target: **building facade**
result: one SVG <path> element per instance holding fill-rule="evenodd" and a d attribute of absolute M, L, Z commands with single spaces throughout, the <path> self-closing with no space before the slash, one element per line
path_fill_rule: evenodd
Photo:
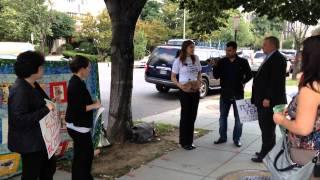
<path fill-rule="evenodd" d="M 90 14 L 94 16 L 96 16 L 101 13 L 105 8 L 106 10 L 106 6 L 103 0 L 47 0 L 46 3 L 49 9 L 50 9 L 66 13 L 73 17 L 80 17 L 85 15 L 89 13 Z"/>

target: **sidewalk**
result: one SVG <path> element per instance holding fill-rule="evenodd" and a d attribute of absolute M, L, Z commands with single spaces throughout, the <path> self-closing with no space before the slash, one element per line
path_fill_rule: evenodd
<path fill-rule="evenodd" d="M 201 100 L 199 106 L 197 119 L 195 125 L 196 128 L 198 128 L 210 130 L 210 133 L 194 141 L 194 143 L 197 147 L 197 149 L 190 151 L 179 149 L 171 152 L 137 169 L 118 179 L 121 180 L 172 180 L 214 180 L 230 172 L 241 170 L 266 170 L 266 169 L 263 163 L 254 163 L 250 160 L 254 153 L 260 150 L 261 144 L 261 134 L 258 122 L 245 123 L 243 126 L 243 132 L 241 140 L 242 144 L 242 148 L 238 148 L 233 145 L 232 137 L 232 133 L 234 125 L 234 120 L 232 108 L 230 110 L 228 122 L 228 141 L 226 144 L 218 145 L 214 145 L 213 141 L 219 138 L 219 101 L 212 96 L 205 100 Z M 171 124 L 177 126 L 179 125 L 180 113 L 180 108 L 173 110 L 141 119 L 141 121 Z M 54 179 L 59 180 L 68 180 L 72 178 L 70 173 L 58 170 Z M 287 87 L 287 94 L 291 94 L 296 91 L 296 87 Z M 277 127 L 277 135 L 280 135 L 280 131 Z M 14 178 L 14 180 L 21 179 L 18 177 Z"/>
<path fill-rule="evenodd" d="M 121 180 L 181 180 L 215 180 L 228 173 L 240 170 L 266 170 L 266 169 L 263 163 L 253 163 L 251 159 L 255 153 L 260 150 L 261 144 L 261 134 L 258 122 L 245 123 L 243 126 L 243 132 L 241 140 L 242 144 L 242 148 L 238 148 L 233 145 L 232 135 L 234 124 L 234 120 L 232 108 L 230 110 L 228 122 L 228 143 L 214 146 L 213 141 L 219 139 L 219 100 L 217 100 L 212 97 L 208 100 L 200 101 L 197 119 L 194 127 L 210 130 L 210 133 L 194 141 L 194 143 L 197 147 L 197 149 L 190 151 L 179 149 L 171 152 L 139 168 L 118 179 Z M 180 113 L 180 108 L 152 116 L 144 118 L 141 121 L 149 122 L 153 122 L 171 124 L 177 126 L 179 125 Z M 287 87 L 287 94 L 290 95 L 298 90 L 296 87 Z M 281 134 L 279 129 L 277 127 L 276 132 L 278 136 Z"/>

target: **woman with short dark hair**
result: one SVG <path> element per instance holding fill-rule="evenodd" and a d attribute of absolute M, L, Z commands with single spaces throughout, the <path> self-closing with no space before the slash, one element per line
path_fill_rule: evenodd
<path fill-rule="evenodd" d="M 17 78 L 10 90 L 8 102 L 8 115 L 9 121 L 8 144 L 8 148 L 13 152 L 21 153 L 22 163 L 22 180 L 52 180 L 56 169 L 56 161 L 54 156 L 49 159 L 41 131 L 39 121 L 55 108 L 53 104 L 46 104 L 45 99 L 49 99 L 49 98 L 36 81 L 42 78 L 44 73 L 44 65 L 45 61 L 44 56 L 39 53 L 31 51 L 27 51 L 18 55 L 17 60 L 14 65 L 14 68 Z"/>
<path fill-rule="evenodd" d="M 90 71 L 90 64 L 89 60 L 85 57 L 77 55 L 73 59 L 70 64 L 70 68 L 73 74 L 69 82 L 67 95 L 68 103 L 66 114 L 67 129 L 69 134 L 73 140 L 73 147 L 74 153 L 72 165 L 72 180 L 92 180 L 91 169 L 94 152 L 92 140 L 91 131 L 93 124 L 93 110 L 100 108 L 101 106 L 100 102 L 98 101 L 94 103 L 84 81 L 89 75 Z"/>

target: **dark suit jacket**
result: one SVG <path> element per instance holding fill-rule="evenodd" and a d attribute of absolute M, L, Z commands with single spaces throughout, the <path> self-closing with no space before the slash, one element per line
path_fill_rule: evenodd
<path fill-rule="evenodd" d="M 34 89 L 28 82 L 23 79 L 18 78 L 15 83 L 10 89 L 9 97 L 8 102 L 8 119 L 9 123 L 8 142 L 8 147 L 11 151 L 21 153 L 28 153 L 40 151 L 46 151 L 45 143 L 42 137 L 39 121 L 46 115 L 50 112 L 46 105 L 44 98 L 49 99 L 48 97 L 38 84 L 37 82 Z"/>
<path fill-rule="evenodd" d="M 68 87 L 67 98 L 68 104 L 66 112 L 66 121 L 69 123 L 73 123 L 75 126 L 82 127 L 92 128 L 93 122 L 93 111 L 86 111 L 86 107 L 87 105 L 91 105 L 93 102 L 90 95 L 88 90 L 87 89 L 85 82 L 81 80 L 78 76 L 74 75 L 70 79 Z"/>
<path fill-rule="evenodd" d="M 278 51 L 276 51 L 262 64 L 255 77 L 253 81 L 252 92 L 252 102 L 258 107 L 262 107 L 263 99 L 270 99 L 272 107 L 279 104 L 287 104 L 285 87 L 286 79 L 286 60 L 284 56 Z"/>

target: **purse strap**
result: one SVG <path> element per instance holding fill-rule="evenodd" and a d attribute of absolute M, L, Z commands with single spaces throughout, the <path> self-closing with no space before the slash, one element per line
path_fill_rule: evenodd
<path fill-rule="evenodd" d="M 282 154 L 284 153 L 284 149 L 281 149 L 279 153 L 277 155 L 274 162 L 274 166 L 276 170 L 281 172 L 291 170 L 296 167 L 303 167 L 301 166 L 296 163 L 293 164 L 288 166 L 289 167 L 282 168 L 278 168 L 277 166 L 277 162 Z"/>
<path fill-rule="evenodd" d="M 282 148 L 275 158 L 274 163 L 273 162 L 274 168 L 278 171 L 282 172 L 286 171 L 291 170 L 294 168 L 298 167 L 302 167 L 302 166 L 296 163 L 294 163 L 284 168 L 278 168 L 277 163 L 280 157 L 284 152 L 286 150 L 285 145 L 285 141 L 283 141 L 282 144 Z M 287 138 L 286 136 L 285 138 Z"/>
<path fill-rule="evenodd" d="M 320 150 L 318 150 L 315 156 L 312 160 L 312 161 L 315 165 L 319 160 L 320 156 L 319 157 L 320 153 Z"/>

